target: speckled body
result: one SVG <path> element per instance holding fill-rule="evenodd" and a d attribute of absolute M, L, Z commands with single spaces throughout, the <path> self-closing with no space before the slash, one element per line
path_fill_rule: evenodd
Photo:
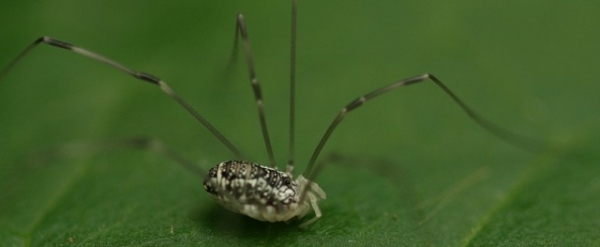
<path fill-rule="evenodd" d="M 262 221 L 276 222 L 287 221 L 295 217 L 301 218 L 307 214 L 312 207 L 315 212 L 316 216 L 311 222 L 322 216 L 316 202 L 320 199 L 325 199 L 325 194 L 317 184 L 309 181 L 300 175 L 297 179 L 293 179 L 292 174 L 246 161 L 233 160 L 223 162 L 212 168 L 210 170 L 204 181 L 204 188 L 216 201 L 226 208 L 234 212 L 243 214 Z M 302 193 L 306 193 L 305 198 L 301 202 Z M 304 192 L 307 188 L 309 191 Z M 319 197 L 315 196 L 315 192 Z"/>

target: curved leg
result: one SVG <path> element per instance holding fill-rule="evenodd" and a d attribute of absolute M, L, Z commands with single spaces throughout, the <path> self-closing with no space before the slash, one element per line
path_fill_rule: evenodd
<path fill-rule="evenodd" d="M 3 69 L 0 72 L 0 80 L 22 59 L 32 50 L 40 44 L 45 44 L 67 50 L 101 62 L 117 69 L 138 79 L 149 83 L 158 86 L 161 90 L 178 103 L 184 108 L 212 133 L 216 138 L 238 157 L 243 157 L 243 156 L 239 149 L 226 138 L 202 116 L 168 86 L 165 82 L 158 78 L 147 73 L 137 71 L 129 68 L 115 61 L 85 49 L 63 41 L 57 40 L 47 36 L 43 36 L 36 40 L 23 51 Z"/>
<path fill-rule="evenodd" d="M 318 206 L 318 199 L 313 193 L 309 192 L 305 195 L 309 197 L 308 198 L 310 202 L 311 206 L 315 213 L 315 217 L 303 223 L 298 227 L 303 228 L 304 228 L 308 226 L 316 221 L 322 217 L 322 214 L 319 207 Z"/>
<path fill-rule="evenodd" d="M 127 148 L 145 150 L 159 154 L 172 160 L 201 179 L 203 179 L 206 174 L 206 172 L 191 161 L 185 158 L 166 146 L 163 142 L 155 138 L 143 137 L 134 137 L 132 138 L 127 138 L 96 141 L 76 141 L 56 146 L 34 150 L 27 156 L 29 162 L 33 161 L 57 159 L 65 157 L 70 158 L 74 158 L 89 155 L 93 153 L 99 152 L 107 150 L 112 150 L 122 148 Z"/>
<path fill-rule="evenodd" d="M 440 88 L 474 121 L 486 130 L 502 140 L 510 144 L 535 153 L 541 153 L 543 145 L 539 141 L 522 136 L 507 130 L 489 121 L 471 109 L 437 78 L 431 74 L 423 74 L 418 76 L 412 77 L 396 82 L 375 90 L 356 99 L 347 104 L 334 119 L 322 137 L 311 157 L 306 169 L 303 174 L 308 180 L 313 181 L 321 167 L 313 168 L 316 160 L 330 136 L 347 114 L 361 106 L 368 101 L 384 94 L 398 88 L 422 82 L 430 81 L 434 83 Z"/>

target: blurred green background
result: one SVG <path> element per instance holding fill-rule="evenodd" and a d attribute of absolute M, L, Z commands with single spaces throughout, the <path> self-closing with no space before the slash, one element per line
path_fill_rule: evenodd
<path fill-rule="evenodd" d="M 361 94 L 403 78 L 431 71 L 467 103 L 494 122 L 522 134 L 547 140 L 555 147 L 538 156 L 510 146 L 479 128 L 432 83 L 404 88 L 373 101 L 349 115 L 334 134 L 323 154 L 336 153 L 344 158 L 327 166 L 316 180 L 330 197 L 320 204 L 324 217 L 308 229 L 298 230 L 296 222 L 288 225 L 264 223 L 227 212 L 205 195 L 200 180 L 158 154 L 127 149 L 31 162 L 32 150 L 77 140 L 89 141 L 142 135 L 156 137 L 206 169 L 233 156 L 176 104 L 157 89 L 89 59 L 51 47 L 39 47 L 0 82 L 0 246 L 81 245 L 95 246 L 226 245 L 316 246 L 365 245 L 455 246 L 468 245 L 600 245 L 600 169 L 597 165 L 600 142 L 598 126 L 600 44 L 600 3 L 585 1 L 498 1 L 299 1 L 297 173 L 301 171 L 328 124 L 344 105 Z M 278 162 L 284 164 L 287 153 L 287 87 L 289 60 L 289 2 L 207 1 L 37 1 L 26 0 L 0 4 L 0 67 L 5 65 L 33 40 L 43 34 L 90 49 L 138 70 L 149 72 L 165 80 L 246 153 L 253 162 L 267 163 L 244 62 L 225 71 L 233 39 L 235 13 L 245 13 L 266 106 L 267 118 Z"/>

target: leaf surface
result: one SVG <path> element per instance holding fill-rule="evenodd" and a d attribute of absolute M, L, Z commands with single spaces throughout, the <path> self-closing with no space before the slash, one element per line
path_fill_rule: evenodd
<path fill-rule="evenodd" d="M 546 140 L 549 146 L 540 154 L 532 154 L 502 142 L 476 125 L 434 84 L 414 85 L 369 102 L 342 121 L 323 153 L 323 157 L 334 154 L 339 158 L 327 165 L 316 180 L 329 196 L 319 204 L 325 216 L 307 229 L 299 230 L 298 222 L 273 224 L 260 222 L 223 210 L 203 192 L 201 180 L 165 157 L 152 152 L 120 148 L 95 151 L 76 149 L 54 157 L 40 156 L 38 150 L 81 142 L 141 136 L 155 137 L 206 169 L 232 157 L 228 150 L 158 89 L 89 59 L 52 47 L 38 47 L 0 82 L 0 241 L 4 246 L 232 246 L 343 246 L 434 246 L 597 245 L 600 238 L 600 186 L 598 114 L 594 110 L 600 105 L 597 66 L 600 62 L 597 4 L 580 1 L 540 5 L 520 1 L 484 2 L 326 1 L 300 1 L 299 6 L 296 175 L 300 174 L 324 131 L 337 112 L 353 98 L 394 81 L 427 72 L 435 74 L 469 105 L 494 122 L 521 134 Z M 227 71 L 236 13 L 245 13 L 263 93 L 268 122 L 278 163 L 283 164 L 287 158 L 287 138 L 289 51 L 289 2 L 272 3 L 183 1 L 173 4 L 151 1 L 137 2 L 123 1 L 83 4 L 75 0 L 5 2 L 0 10 L 0 34 L 0 67 L 5 65 L 38 36 L 47 35 L 81 46 L 163 79 L 240 148 L 253 162 L 267 163 L 243 56 Z"/>

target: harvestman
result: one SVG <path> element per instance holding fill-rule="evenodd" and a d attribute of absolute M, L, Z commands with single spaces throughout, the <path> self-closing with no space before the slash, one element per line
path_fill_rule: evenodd
<path fill-rule="evenodd" d="M 255 72 L 247 28 L 242 14 L 237 14 L 233 54 L 234 57 L 237 52 L 238 38 L 241 37 L 250 79 L 258 111 L 263 137 L 270 163 L 269 167 L 242 160 L 233 160 L 222 162 L 210 169 L 207 175 L 189 161 L 179 156 L 156 140 L 135 139 L 131 141 L 132 144 L 154 150 L 169 156 L 185 168 L 204 178 L 204 189 L 222 206 L 232 211 L 249 216 L 260 221 L 280 222 L 303 217 L 312 209 L 315 213 L 315 217 L 303 223 L 299 227 L 308 226 L 323 216 L 318 206 L 319 201 L 326 198 L 325 193 L 314 180 L 323 166 L 321 162 L 315 166 L 318 157 L 334 130 L 347 114 L 374 98 L 401 87 L 428 81 L 432 82 L 444 91 L 474 121 L 493 134 L 511 143 L 522 144 L 521 137 L 503 129 L 486 120 L 472 110 L 438 79 L 430 73 L 404 79 L 374 90 L 348 103 L 338 114 L 323 135 L 313 153 L 303 174 L 293 179 L 294 158 L 295 110 L 295 78 L 297 14 L 296 0 L 292 0 L 292 11 L 290 81 L 289 160 L 285 171 L 279 171 L 276 166 L 263 108 L 263 99 L 260 86 Z M 240 158 L 244 157 L 240 150 L 175 92 L 162 80 L 150 74 L 134 70 L 106 57 L 63 41 L 44 36 L 37 39 L 23 51 L 0 72 L 0 80 L 5 77 L 12 68 L 33 49 L 41 43 L 71 51 L 111 66 L 142 81 L 155 85 L 184 108 L 236 156 Z"/>

